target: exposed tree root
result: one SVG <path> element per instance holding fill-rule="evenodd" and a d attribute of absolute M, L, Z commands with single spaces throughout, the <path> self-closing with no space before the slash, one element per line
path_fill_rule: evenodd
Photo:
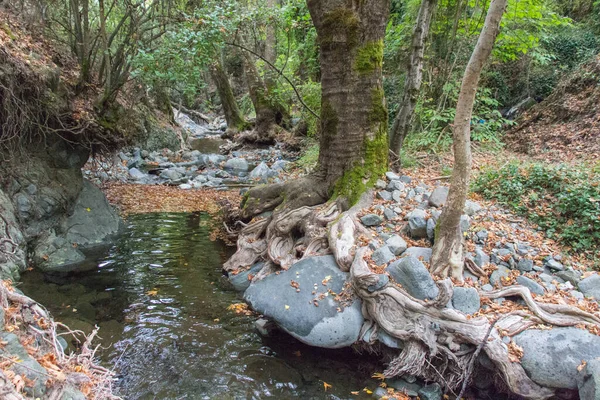
<path fill-rule="evenodd" d="M 360 337 L 370 331 L 369 341 L 374 344 L 381 330 L 403 343 L 402 351 L 389 364 L 384 373 L 387 378 L 409 374 L 427 381 L 434 381 L 453 393 L 472 377 L 469 371 L 480 351 L 484 352 L 495 366 L 495 373 L 509 391 L 528 399 L 548 399 L 555 390 L 539 386 L 528 377 L 520 363 L 511 361 L 508 346 L 502 341 L 502 335 L 512 336 L 540 323 L 558 326 L 593 325 L 600 326 L 600 317 L 571 306 L 535 302 L 528 288 L 516 286 L 490 292 L 481 292 L 480 296 L 492 299 L 503 297 L 521 297 L 529 310 L 522 310 L 499 316 L 493 323 L 485 317 L 468 318 L 463 313 L 446 307 L 453 294 L 452 280 L 448 279 L 438 281 L 439 295 L 434 301 L 423 301 L 414 298 L 393 282 L 377 289 L 380 276 L 371 271 L 365 259 L 369 251 L 367 247 L 361 247 L 359 238 L 370 234 L 357 219 L 356 213 L 367 205 L 369 199 L 365 196 L 360 204 L 345 212 L 341 204 L 330 202 L 319 206 L 314 203 L 324 197 L 311 192 L 300 200 L 286 196 L 297 188 L 309 188 L 310 177 L 301 182 L 255 189 L 249 194 L 256 203 L 251 203 L 252 210 L 256 213 L 275 208 L 272 215 L 249 224 L 241 231 L 238 242 L 238 251 L 224 266 L 229 271 L 250 265 L 260 259 L 268 261 L 263 269 L 254 279 L 260 279 L 278 269 L 287 269 L 300 259 L 310 256 L 333 253 L 341 270 L 349 271 L 353 290 L 362 300 L 365 320 Z M 483 270 L 467 262 L 466 267 L 476 275 L 485 275 Z"/>

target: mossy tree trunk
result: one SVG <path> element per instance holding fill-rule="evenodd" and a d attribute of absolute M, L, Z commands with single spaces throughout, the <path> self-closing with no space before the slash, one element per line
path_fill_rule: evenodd
<path fill-rule="evenodd" d="M 390 148 L 396 155 L 398 159 L 395 161 L 399 164 L 401 150 L 404 140 L 410 129 L 410 124 L 418 98 L 422 81 L 423 58 L 426 40 L 428 35 L 432 18 L 437 2 L 437 0 L 422 0 L 412 37 L 411 48 L 411 52 L 407 67 L 403 93 L 399 108 L 390 135 Z"/>
<path fill-rule="evenodd" d="M 219 59 L 210 68 L 211 77 L 215 83 L 228 127 L 228 130 L 234 133 L 242 131 L 250 127 L 249 125 L 242 115 L 239 109 L 230 84 L 229 79 Z"/>
<path fill-rule="evenodd" d="M 492 0 L 490 4 L 483 28 L 465 71 L 457 104 L 453 128 L 454 165 L 447 202 L 440 217 L 439 229 L 436 235 L 431 261 L 432 273 L 445 277 L 451 274 L 453 278 L 462 280 L 464 261 L 460 220 L 465 204 L 469 188 L 471 167 L 470 128 L 473 106 L 482 69 L 490 54 L 499 31 L 501 19 L 507 4 L 507 0 Z"/>

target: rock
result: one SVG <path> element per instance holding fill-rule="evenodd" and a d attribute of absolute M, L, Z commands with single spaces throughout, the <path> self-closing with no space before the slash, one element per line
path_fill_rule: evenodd
<path fill-rule="evenodd" d="M 20 361 L 12 364 L 8 369 L 21 376 L 33 382 L 33 386 L 25 385 L 24 392 L 33 398 L 43 398 L 46 391 L 46 382 L 48 378 L 48 373 L 34 358 L 30 356 L 15 334 L 5 332 L 0 334 L 0 339 L 5 343 L 0 351 L 0 354 L 8 358 L 15 355 Z"/>
<path fill-rule="evenodd" d="M 579 398 L 583 400 L 600 400 L 600 359 L 594 359 L 592 360 L 588 360 L 586 366 L 579 373 L 577 377 L 577 381 L 579 393 Z"/>
<path fill-rule="evenodd" d="M 385 173 L 387 179 L 391 181 L 395 180 L 399 180 L 401 178 L 396 174 L 393 172 L 389 171 Z"/>
<path fill-rule="evenodd" d="M 384 190 L 387 186 L 386 182 L 384 180 L 380 179 L 378 179 L 375 184 L 375 188 L 382 190 Z"/>
<path fill-rule="evenodd" d="M 33 258 L 34 262 L 39 269 L 44 272 L 70 272 L 78 269 L 78 265 L 85 260 L 85 255 L 77 248 L 65 241 L 61 246 L 55 246 L 55 237 L 53 234 L 42 240 L 37 243 L 34 251 Z"/>
<path fill-rule="evenodd" d="M 188 190 L 192 189 L 193 186 L 191 184 L 187 184 L 187 183 L 185 184 L 180 184 L 178 187 L 183 190 Z"/>
<path fill-rule="evenodd" d="M 417 383 L 412 383 L 408 382 L 405 378 L 399 379 L 393 378 L 395 379 L 387 379 L 388 386 L 389 386 L 400 392 L 404 393 L 408 396 L 414 397 L 418 396 L 418 392 L 423 388 Z"/>
<path fill-rule="evenodd" d="M 384 211 L 384 217 L 388 220 L 392 220 L 397 216 L 395 212 L 391 209 L 389 208 L 385 208 Z"/>
<path fill-rule="evenodd" d="M 465 204 L 464 210 L 463 212 L 467 215 L 471 217 L 481 210 L 482 206 L 478 203 L 473 201 L 467 200 Z"/>
<path fill-rule="evenodd" d="M 555 327 L 551 330 L 527 330 L 517 335 L 513 339 L 524 351 L 524 355 L 521 360 L 521 364 L 531 379 L 540 385 L 555 388 L 578 389 L 578 368 L 584 360 L 592 360 L 600 357 L 600 337 L 592 334 L 586 330 L 570 327 Z"/>
<path fill-rule="evenodd" d="M 556 275 L 557 276 L 565 281 L 567 281 L 574 285 L 576 287 L 577 287 L 580 281 L 581 274 L 580 272 L 575 270 L 569 269 L 570 270 L 565 270 L 557 272 Z"/>
<path fill-rule="evenodd" d="M 490 263 L 490 257 L 484 252 L 482 248 L 478 247 L 475 250 L 475 255 L 473 259 L 476 265 L 482 268 L 488 264 Z"/>
<path fill-rule="evenodd" d="M 579 290 L 587 297 L 593 297 L 596 301 L 600 301 L 600 275 L 594 274 L 580 281 L 578 285 Z"/>
<path fill-rule="evenodd" d="M 552 258 L 547 259 L 545 265 L 546 266 L 555 271 L 560 271 L 564 270 L 564 266 L 559 262 Z"/>
<path fill-rule="evenodd" d="M 146 178 L 147 175 L 140 171 L 140 170 L 136 168 L 131 168 L 129 171 L 129 175 L 134 179 L 136 180 L 140 180 Z"/>
<path fill-rule="evenodd" d="M 500 284 L 502 286 L 501 278 L 509 276 L 511 271 L 510 269 L 504 266 L 500 265 L 497 270 L 493 271 L 491 275 L 490 276 L 490 283 L 495 286 L 496 284 Z"/>
<path fill-rule="evenodd" d="M 179 170 L 173 169 L 166 169 L 162 171 L 161 172 L 159 176 L 164 179 L 166 180 L 175 181 L 182 179 L 184 177 L 184 173 L 177 171 Z"/>
<path fill-rule="evenodd" d="M 494 289 L 492 285 L 488 283 L 489 284 L 486 284 L 482 286 L 482 290 L 487 291 L 493 291 Z"/>
<path fill-rule="evenodd" d="M 397 256 L 404 252 L 407 248 L 407 244 L 405 240 L 401 237 L 398 235 L 394 235 L 387 239 L 385 242 L 387 246 L 393 254 Z"/>
<path fill-rule="evenodd" d="M 247 270 L 239 273 L 235 275 L 229 275 L 229 279 L 230 283 L 234 286 L 235 290 L 243 292 L 250 286 L 251 282 L 248 275 L 256 275 L 264 266 L 264 262 L 258 262 L 253 265 Z"/>
<path fill-rule="evenodd" d="M 389 396 L 387 390 L 381 387 L 377 387 L 373 392 L 373 395 L 372 395 L 374 399 L 378 399 L 389 398 Z"/>
<path fill-rule="evenodd" d="M 409 247 L 403 254 L 403 256 L 413 256 L 420 260 L 424 261 L 425 262 L 429 262 L 431 258 L 432 254 L 432 250 L 431 248 L 421 247 Z"/>
<path fill-rule="evenodd" d="M 521 258 L 517 264 L 517 269 L 522 272 L 529 272 L 533 270 L 533 266 L 534 266 L 533 260 L 525 258 Z"/>
<path fill-rule="evenodd" d="M 427 234 L 427 238 L 432 241 L 434 240 L 435 233 L 436 221 L 434 218 L 431 218 L 427 220 L 426 230 Z"/>
<path fill-rule="evenodd" d="M 403 193 L 399 190 L 394 190 L 392 193 L 392 200 L 397 203 L 400 203 L 402 199 L 401 197 L 401 193 Z"/>
<path fill-rule="evenodd" d="M 374 261 L 376 265 L 380 266 L 386 264 L 393 259 L 394 259 L 395 256 L 388 246 L 384 246 L 373 252 L 372 256 L 372 260 Z"/>
<path fill-rule="evenodd" d="M 313 346 L 329 348 L 338 348 L 351 345 L 358 339 L 363 320 L 360 300 L 356 300 L 341 312 L 336 309 L 343 306 L 329 295 L 318 301 L 318 308 L 312 301 L 331 290 L 336 293 L 341 292 L 349 274 L 340 271 L 333 256 L 308 257 L 294 264 L 289 270 L 276 274 L 272 274 L 261 280 L 250 285 L 243 297 L 258 312 L 273 320 L 284 330 L 304 343 Z M 298 282 L 300 291 L 290 285 L 291 280 Z M 329 280 L 326 286 L 321 284 L 328 276 Z M 310 293 L 316 291 L 315 295 Z"/>
<path fill-rule="evenodd" d="M 470 227 L 471 223 L 471 218 L 467 215 L 462 215 L 460 221 L 460 228 L 463 233 L 468 231 Z"/>
<path fill-rule="evenodd" d="M 516 283 L 523 286 L 527 287 L 532 293 L 539 295 L 544 295 L 545 292 L 543 286 L 531 279 L 527 277 L 523 276 L 518 276 L 516 279 Z"/>
<path fill-rule="evenodd" d="M 433 299 L 437 297 L 439 290 L 427 269 L 415 256 L 408 256 L 392 263 L 386 269 L 390 275 L 397 283 L 401 284 L 406 291 L 412 296 L 421 300 L 428 299 Z"/>
<path fill-rule="evenodd" d="M 361 220 L 362 224 L 368 227 L 381 225 L 380 224 L 383 222 L 383 218 L 378 215 L 374 214 L 368 214 L 362 217 L 361 216 Z"/>
<path fill-rule="evenodd" d="M 433 191 L 430 196 L 428 201 L 431 206 L 439 208 L 443 206 L 446 202 L 449 190 L 448 187 L 444 186 L 437 186 Z"/>
<path fill-rule="evenodd" d="M 378 280 L 375 284 L 368 286 L 367 290 L 371 293 L 381 289 L 382 288 L 389 282 L 389 278 L 388 275 L 384 274 L 377 274 Z"/>
<path fill-rule="evenodd" d="M 249 177 L 250 179 L 262 181 L 266 181 L 268 178 L 271 171 L 267 164 L 263 161 L 256 167 L 250 172 Z"/>
<path fill-rule="evenodd" d="M 273 323 L 267 319 L 263 318 L 259 318 L 259 319 L 255 321 L 254 325 L 257 330 L 261 336 L 266 337 L 270 335 L 270 333 L 274 328 Z"/>
<path fill-rule="evenodd" d="M 249 165 L 245 158 L 233 158 L 226 161 L 224 168 L 228 170 L 232 170 L 238 172 L 244 172 L 248 171 L 249 167 Z"/>
<path fill-rule="evenodd" d="M 488 233 L 486 229 L 479 231 L 476 233 L 477 241 L 480 243 L 484 244 L 488 237 Z"/>
<path fill-rule="evenodd" d="M 442 390 L 439 384 L 434 383 L 425 386 L 421 388 L 418 392 L 418 397 L 419 395 L 420 400 L 442 400 Z"/>
<path fill-rule="evenodd" d="M 471 287 L 454 287 L 454 290 L 452 298 L 452 304 L 454 308 L 466 314 L 472 314 L 479 311 L 481 305 L 480 298 L 476 289 Z"/>
<path fill-rule="evenodd" d="M 408 216 L 408 224 L 411 237 L 418 239 L 427 237 L 427 229 L 426 214 L 423 210 L 419 209 L 414 209 Z"/>
<path fill-rule="evenodd" d="M 388 334 L 385 330 L 381 329 L 377 332 L 377 339 L 382 343 L 387 346 L 391 348 L 402 349 L 403 345 L 402 341 Z"/>
<path fill-rule="evenodd" d="M 405 187 L 403 183 L 398 180 L 391 180 L 387 186 L 387 191 L 392 192 L 396 190 L 400 191 L 404 191 L 405 189 Z"/>
<path fill-rule="evenodd" d="M 392 196 L 390 192 L 386 191 L 380 191 L 377 193 L 377 197 L 385 201 L 390 201 L 392 200 Z"/>
<path fill-rule="evenodd" d="M 271 170 L 280 172 L 283 171 L 287 170 L 287 167 L 289 163 L 289 161 L 283 160 L 278 160 L 274 162 L 271 167 Z"/>
<path fill-rule="evenodd" d="M 64 389 L 61 397 L 60 400 L 86 400 L 87 398 L 82 392 L 73 387 L 69 385 L 67 385 Z"/>

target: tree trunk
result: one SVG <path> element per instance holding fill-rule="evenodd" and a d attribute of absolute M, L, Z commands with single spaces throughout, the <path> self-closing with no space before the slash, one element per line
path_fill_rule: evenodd
<path fill-rule="evenodd" d="M 215 83 L 221 102 L 228 128 L 231 132 L 235 133 L 243 131 L 249 127 L 249 125 L 242 116 L 233 93 L 228 77 L 219 59 L 211 67 L 210 71 L 212 79 Z"/>
<path fill-rule="evenodd" d="M 433 273 L 444 277 L 449 275 L 451 269 L 451 276 L 462 281 L 464 260 L 460 227 L 460 220 L 465 204 L 469 188 L 471 165 L 470 132 L 470 124 L 474 102 L 482 69 L 491 52 L 500 27 L 500 22 L 507 4 L 507 0 L 492 0 L 489 7 L 484 26 L 465 71 L 457 105 L 453 128 L 453 135 L 454 165 L 447 202 L 440 217 L 439 226 L 434 245 L 431 264 Z"/>
<path fill-rule="evenodd" d="M 400 153 L 404 140 L 410 129 L 410 124 L 418 98 L 422 81 L 423 57 L 425 44 L 429 31 L 433 13 L 436 6 L 437 0 L 422 0 L 412 37 L 411 47 L 412 49 L 407 68 L 403 94 L 398 111 L 390 135 L 390 148 L 397 156 L 397 163 L 400 164 Z"/>

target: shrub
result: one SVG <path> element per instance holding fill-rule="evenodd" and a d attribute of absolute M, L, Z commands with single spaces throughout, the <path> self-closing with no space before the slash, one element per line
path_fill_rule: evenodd
<path fill-rule="evenodd" d="M 556 238 L 576 251 L 585 251 L 589 255 L 596 253 L 593 249 L 600 246 L 600 178 L 598 168 L 573 167 L 564 165 L 552 166 L 539 164 L 523 165 L 512 163 L 498 169 L 487 169 L 477 176 L 472 188 L 487 198 L 494 199 L 510 207 L 519 214 L 523 215 L 540 226 L 548 236 Z"/>

